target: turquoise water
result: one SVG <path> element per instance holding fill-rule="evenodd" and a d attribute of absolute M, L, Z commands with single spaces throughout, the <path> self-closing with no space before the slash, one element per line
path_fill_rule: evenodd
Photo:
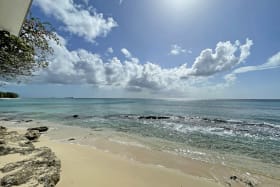
<path fill-rule="evenodd" d="M 47 120 L 62 123 L 66 125 L 76 125 L 93 128 L 109 129 L 113 131 L 136 135 L 143 137 L 156 138 L 166 140 L 175 144 L 181 145 L 185 148 L 190 147 L 200 150 L 211 151 L 223 154 L 239 155 L 258 160 L 261 162 L 279 166 L 280 164 L 280 100 L 212 100 L 190 101 L 159 100 L 141 99 L 72 99 L 30 99 L 0 100 L 0 117 L 14 119 L 34 119 Z M 72 118 L 76 114 L 80 116 L 77 118 Z M 154 117 L 165 117 L 159 119 Z"/>

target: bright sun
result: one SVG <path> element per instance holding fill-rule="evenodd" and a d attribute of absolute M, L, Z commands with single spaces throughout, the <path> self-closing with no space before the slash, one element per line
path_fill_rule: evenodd
<path fill-rule="evenodd" d="M 189 12 L 194 10 L 198 4 L 198 0 L 160 0 L 161 6 L 165 12 L 169 12 L 167 13 L 174 16 L 179 16 L 185 13 L 185 12 Z"/>
<path fill-rule="evenodd" d="M 165 6 L 171 10 L 174 11 L 180 11 L 188 9 L 192 7 L 193 7 L 194 4 L 196 0 L 163 0 L 164 6 Z"/>

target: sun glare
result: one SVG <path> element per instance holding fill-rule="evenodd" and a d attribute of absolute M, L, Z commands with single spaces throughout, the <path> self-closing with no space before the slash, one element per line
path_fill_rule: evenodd
<path fill-rule="evenodd" d="M 165 15 L 169 17 L 178 18 L 182 18 L 186 15 L 190 16 L 191 15 L 196 12 L 198 6 L 200 1 L 196 0 L 160 0 L 156 1 L 160 12 L 161 12 L 162 15 Z"/>
<path fill-rule="evenodd" d="M 170 10 L 175 11 L 180 11 L 185 10 L 191 8 L 192 8 L 195 3 L 195 0 L 164 0 L 163 3 L 164 1 L 164 6 Z"/>

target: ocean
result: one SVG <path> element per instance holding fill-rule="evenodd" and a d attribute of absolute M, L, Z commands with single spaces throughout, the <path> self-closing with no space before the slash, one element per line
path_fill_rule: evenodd
<path fill-rule="evenodd" d="M 119 132 L 133 136 L 141 137 L 147 145 L 153 149 L 175 153 L 179 155 L 201 160 L 212 162 L 222 162 L 224 164 L 253 169 L 252 170 L 260 171 L 265 174 L 280 178 L 280 157 L 280 100 L 194 100 L 190 101 L 176 100 L 134 99 L 82 99 L 70 98 L 60 99 L 50 98 L 48 99 L 22 99 L 0 100 L 0 117 L 6 119 L 20 120 L 25 119 L 47 120 L 53 122 L 71 126 L 78 126 L 102 130 L 110 130 L 112 133 Z M 77 118 L 72 116 L 77 114 Z"/>

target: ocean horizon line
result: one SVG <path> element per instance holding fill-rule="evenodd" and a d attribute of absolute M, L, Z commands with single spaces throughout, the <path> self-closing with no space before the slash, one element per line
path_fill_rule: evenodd
<path fill-rule="evenodd" d="M 260 100 L 269 101 L 275 101 L 280 100 L 280 98 L 206 98 L 208 99 L 204 98 L 148 98 L 142 97 L 144 98 L 138 97 L 20 97 L 15 99 L 135 99 L 154 100 L 159 100 L 182 101 L 212 101 L 219 100 L 217 101 L 225 100 L 229 101 L 230 100 L 238 101 L 239 100 L 245 100 L 243 101 L 250 100 L 255 100 L 262 101 Z"/>

